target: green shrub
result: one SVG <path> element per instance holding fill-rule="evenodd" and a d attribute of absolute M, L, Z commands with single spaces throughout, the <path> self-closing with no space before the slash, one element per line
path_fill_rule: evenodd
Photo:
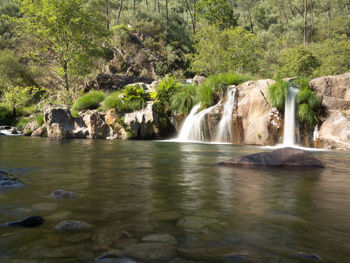
<path fill-rule="evenodd" d="M 121 109 L 124 103 L 122 98 L 122 93 L 119 91 L 111 93 L 109 96 L 106 97 L 102 103 L 102 109 L 106 111 L 110 109 Z"/>
<path fill-rule="evenodd" d="M 287 96 L 288 90 L 288 83 L 282 80 L 277 80 L 276 83 L 268 87 L 268 99 L 271 105 L 271 106 L 275 107 L 280 111 L 284 111 L 285 101 Z"/>
<path fill-rule="evenodd" d="M 44 118 L 43 114 L 36 114 L 34 118 L 36 122 L 38 127 L 41 127 L 44 123 Z"/>
<path fill-rule="evenodd" d="M 21 118 L 18 122 L 16 126 L 18 130 L 22 131 L 23 129 L 24 131 L 25 126 L 32 120 L 29 118 L 24 117 L 22 118 Z"/>
<path fill-rule="evenodd" d="M 316 114 L 314 110 L 312 110 L 308 103 L 303 103 L 298 105 L 298 120 L 301 122 L 307 123 L 308 125 L 313 126 L 319 123 L 319 121 Z"/>
<path fill-rule="evenodd" d="M 154 95 L 153 93 L 153 98 L 161 104 L 165 105 L 169 104 L 170 100 L 171 97 L 178 91 L 181 86 L 179 82 L 174 79 L 176 78 L 167 76 L 166 77 L 160 80 L 157 88 L 156 89 Z"/>
<path fill-rule="evenodd" d="M 198 102 L 197 95 L 197 90 L 198 86 L 192 84 L 190 85 L 185 85 L 179 88 L 177 92 L 171 97 L 170 101 L 170 105 L 171 109 L 175 110 L 179 114 L 183 114 L 188 115 L 188 114 L 194 105 Z"/>
<path fill-rule="evenodd" d="M 79 111 L 85 110 L 88 109 L 92 110 L 93 109 L 97 109 L 102 101 L 105 99 L 105 94 L 101 91 L 89 91 L 91 92 L 85 94 L 77 99 L 74 103 L 72 107 L 72 114 L 75 116 L 77 116 Z"/>

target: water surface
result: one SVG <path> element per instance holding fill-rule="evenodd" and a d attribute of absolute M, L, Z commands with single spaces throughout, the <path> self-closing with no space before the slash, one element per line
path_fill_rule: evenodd
<path fill-rule="evenodd" d="M 45 225 L 32 229 L 10 228 L 0 228 L 0 262 L 89 262 L 110 248 L 121 247 L 130 242 L 129 237 L 120 234 L 123 230 L 132 235 L 132 242 L 140 242 L 140 238 L 150 233 L 168 233 L 175 236 L 180 248 L 213 248 L 230 247 L 233 253 L 244 254 L 248 262 L 305 262 L 295 256 L 299 252 L 318 255 L 325 262 L 350 262 L 350 171 L 349 166 L 350 154 L 345 152 L 318 152 L 312 153 L 324 162 L 327 168 L 323 170 L 312 170 L 291 171 L 279 169 L 246 169 L 213 166 L 217 162 L 264 150 L 257 147 L 242 146 L 145 141 L 69 140 L 59 140 L 19 137 L 1 137 L 0 138 L 0 169 L 15 173 L 27 186 L 0 191 L 0 223 L 16 220 L 29 215 L 38 214 L 46 219 Z M 81 220 L 95 225 L 88 232 L 84 240 L 71 242 L 72 233 L 61 233 L 54 229 L 55 225 L 66 219 Z M 183 228 L 176 224 L 179 219 L 191 216 L 212 222 L 203 227 Z M 74 191 L 80 196 L 74 200 L 55 200 L 49 197 L 50 192 L 59 189 Z M 171 212 L 180 215 L 175 219 L 166 221 L 159 216 Z"/>

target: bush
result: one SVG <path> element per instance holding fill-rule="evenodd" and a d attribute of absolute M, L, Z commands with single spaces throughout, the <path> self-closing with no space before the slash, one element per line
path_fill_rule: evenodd
<path fill-rule="evenodd" d="M 208 78 L 202 83 L 198 89 L 197 94 L 198 101 L 202 102 L 202 107 L 210 106 L 216 102 L 218 98 L 223 96 L 226 88 L 229 85 L 238 85 L 253 78 L 251 76 L 239 74 L 234 72 L 229 72 L 213 75 Z"/>
<path fill-rule="evenodd" d="M 192 65 L 192 70 L 200 74 L 210 75 L 225 72 L 232 70 L 243 73 L 243 72 L 258 73 L 260 70 L 261 54 L 263 53 L 259 41 L 255 35 L 239 27 L 233 28 L 229 28 L 222 30 L 215 26 L 207 26 L 201 28 L 196 35 L 196 45 L 195 43 L 196 52 L 193 58 Z"/>
<path fill-rule="evenodd" d="M 281 66 L 278 72 L 279 77 L 307 76 L 311 76 L 313 74 L 314 70 L 318 68 L 320 64 L 318 60 L 314 54 L 310 50 L 303 46 L 297 46 L 299 47 L 290 48 L 283 50 L 280 55 L 279 60 Z"/>
<path fill-rule="evenodd" d="M 43 114 L 36 114 L 34 118 L 36 122 L 38 127 L 41 127 L 44 123 L 44 118 Z"/>
<path fill-rule="evenodd" d="M 77 116 L 79 111 L 90 109 L 90 110 L 99 108 L 101 102 L 105 99 L 105 94 L 101 91 L 89 91 L 91 92 L 85 94 L 77 99 L 74 103 L 72 107 L 72 115 Z"/>
<path fill-rule="evenodd" d="M 116 109 L 122 112 L 128 112 L 145 108 L 147 104 L 147 102 L 150 98 L 149 94 L 144 91 L 138 84 L 134 86 L 130 86 L 124 87 L 122 91 L 115 92 L 111 93 L 108 97 L 106 97 L 102 104 L 102 108 L 105 110 L 112 109 Z"/>
<path fill-rule="evenodd" d="M 16 126 L 18 130 L 23 131 L 25 127 L 31 120 L 32 119 L 28 118 L 24 117 L 25 118 L 21 118 L 18 122 Z"/>
<path fill-rule="evenodd" d="M 281 80 L 277 80 L 276 83 L 268 87 L 268 98 L 271 105 L 271 106 L 276 107 L 280 112 L 284 111 L 285 101 L 287 96 L 288 90 L 288 83 L 280 79 Z"/>
<path fill-rule="evenodd" d="M 197 95 L 197 90 L 198 86 L 191 84 L 189 85 L 185 85 L 179 88 L 177 92 L 171 97 L 170 101 L 170 105 L 171 109 L 175 110 L 178 114 L 183 114 L 188 115 L 188 114 L 196 103 L 198 102 Z"/>
<path fill-rule="evenodd" d="M 313 126 L 319 123 L 319 121 L 316 114 L 307 103 L 303 103 L 298 105 L 298 120 L 301 122 L 307 123 L 308 125 Z"/>

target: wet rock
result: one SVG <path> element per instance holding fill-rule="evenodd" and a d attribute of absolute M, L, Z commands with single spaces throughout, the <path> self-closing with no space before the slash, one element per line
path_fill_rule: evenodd
<path fill-rule="evenodd" d="M 31 134 L 32 137 L 47 137 L 47 129 L 45 125 L 42 125 L 42 126 L 33 131 Z"/>
<path fill-rule="evenodd" d="M 93 110 L 91 111 L 86 111 L 82 112 L 79 114 L 80 116 L 83 120 L 87 128 L 89 134 L 86 138 L 99 139 L 104 139 L 110 136 L 111 131 L 110 127 L 106 124 L 105 119 L 105 114 L 100 112 L 97 110 Z"/>
<path fill-rule="evenodd" d="M 44 223 L 44 219 L 40 216 L 30 216 L 15 222 L 6 223 L 5 225 L 8 226 L 16 226 L 29 227 L 33 227 L 38 226 Z"/>
<path fill-rule="evenodd" d="M 83 221 L 73 220 L 67 220 L 59 223 L 55 228 L 60 231 L 81 231 L 89 229 L 93 226 L 92 225 L 84 222 Z"/>
<path fill-rule="evenodd" d="M 37 121 L 32 121 L 28 123 L 23 130 L 23 135 L 27 136 L 31 136 L 31 135 L 33 132 L 34 131 L 38 128 Z"/>
<path fill-rule="evenodd" d="M 312 261 L 321 261 L 321 258 L 319 256 L 312 254 L 310 254 L 302 252 L 298 252 L 296 255 L 296 256 L 305 260 Z"/>
<path fill-rule="evenodd" d="M 62 190 L 57 190 L 53 192 L 50 195 L 50 196 L 60 200 L 65 199 L 72 199 L 77 198 L 77 194 L 73 192 Z"/>
<path fill-rule="evenodd" d="M 212 218 L 208 218 L 196 216 L 186 216 L 179 220 L 176 225 L 178 227 L 190 230 L 199 230 L 212 224 L 217 223 L 217 220 L 216 220 Z"/>
<path fill-rule="evenodd" d="M 135 262 L 131 259 L 125 258 L 125 253 L 120 250 L 115 249 L 111 249 L 101 255 L 99 257 L 95 258 L 94 262 L 99 263 L 120 263 L 124 262 L 126 263 L 130 263 Z"/>
<path fill-rule="evenodd" d="M 52 211 L 56 209 L 58 207 L 57 204 L 51 203 L 37 203 L 39 204 L 34 204 L 30 207 L 35 211 Z"/>
<path fill-rule="evenodd" d="M 129 256 L 137 259 L 149 261 L 165 260 L 169 260 L 171 258 L 175 255 L 175 251 L 173 246 L 169 244 L 165 243 L 141 243 L 137 244 L 131 245 L 125 248 L 125 253 Z"/>
<path fill-rule="evenodd" d="M 23 182 L 22 184 L 18 179 L 15 178 L 11 175 L 3 171 L 0 171 L 0 188 L 4 187 L 4 188 L 8 187 L 23 186 Z"/>
<path fill-rule="evenodd" d="M 148 235 L 142 238 L 142 241 L 149 242 L 161 242 L 168 243 L 174 245 L 178 244 L 177 243 L 176 239 L 172 235 L 166 234 L 150 234 L 152 235 Z"/>
<path fill-rule="evenodd" d="M 218 165 L 226 166 L 231 167 L 239 166 L 246 167 L 259 167 L 263 166 L 274 167 L 283 167 L 306 168 L 325 168 L 321 161 L 314 157 L 313 157 L 311 153 L 303 150 L 292 148 L 281 148 L 283 149 L 278 149 L 271 152 L 265 152 L 253 154 L 249 155 L 223 162 L 218 163 Z"/>
<path fill-rule="evenodd" d="M 91 237 L 91 234 L 87 233 L 77 233 L 75 234 L 74 234 L 66 238 L 65 241 L 69 242 L 70 243 L 77 243 L 87 240 Z"/>

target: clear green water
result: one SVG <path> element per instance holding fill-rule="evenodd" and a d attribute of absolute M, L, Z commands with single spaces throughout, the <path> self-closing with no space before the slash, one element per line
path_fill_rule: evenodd
<path fill-rule="evenodd" d="M 323 262 L 350 262 L 350 154 L 342 152 L 319 152 L 314 154 L 328 166 L 325 170 L 310 171 L 306 170 L 292 171 L 277 169 L 244 169 L 213 166 L 216 162 L 264 150 L 256 147 L 136 141 L 74 140 L 56 140 L 19 137 L 0 137 L 0 169 L 10 171 L 19 176 L 26 186 L 0 192 L 0 223 L 16 220 L 29 215 L 38 214 L 47 219 L 43 226 L 31 229 L 13 228 L 0 228 L 0 262 L 90 262 L 109 248 L 122 247 L 129 242 L 139 242 L 140 238 L 151 233 L 168 233 L 176 237 L 180 248 L 214 248 L 217 252 L 223 247 L 229 247 L 232 252 L 246 255 L 250 262 L 305 262 L 294 256 L 299 251 L 319 255 Z M 82 242 L 70 242 L 71 233 L 61 233 L 54 229 L 55 225 L 65 219 L 81 220 L 95 225 Z M 176 221 L 163 221 L 158 217 L 161 212 L 175 212 L 182 216 L 198 216 L 215 222 L 201 228 L 185 229 L 177 226 Z M 47 196 L 56 189 L 72 190 L 80 196 L 74 200 L 55 200 Z M 132 239 L 120 235 L 123 230 L 132 235 Z"/>

